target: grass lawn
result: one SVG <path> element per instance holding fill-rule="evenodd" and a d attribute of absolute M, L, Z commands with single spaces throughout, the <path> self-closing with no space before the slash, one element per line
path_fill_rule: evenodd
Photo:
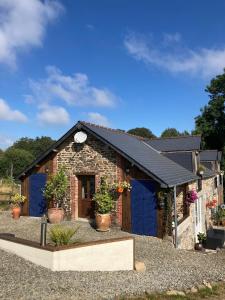
<path fill-rule="evenodd" d="M 224 283 L 220 283 L 215 285 L 211 289 L 207 287 L 198 291 L 197 293 L 192 293 L 184 295 L 186 296 L 182 296 L 176 295 L 172 296 L 164 294 L 145 294 L 145 295 L 141 297 L 129 298 L 121 298 L 121 300 L 198 300 L 202 299 L 215 300 L 224 300 L 225 298 L 225 285 Z"/>

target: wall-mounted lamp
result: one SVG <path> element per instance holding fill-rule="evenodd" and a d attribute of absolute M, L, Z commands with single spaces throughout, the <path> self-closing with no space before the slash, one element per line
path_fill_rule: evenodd
<path fill-rule="evenodd" d="M 45 168 L 45 173 L 47 173 L 48 175 L 49 171 L 49 167 L 47 165 Z"/>
<path fill-rule="evenodd" d="M 127 175 L 128 174 L 130 173 L 130 169 L 128 168 L 127 167 L 125 171 Z"/>

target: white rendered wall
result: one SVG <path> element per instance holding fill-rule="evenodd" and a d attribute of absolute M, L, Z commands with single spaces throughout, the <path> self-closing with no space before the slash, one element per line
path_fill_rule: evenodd
<path fill-rule="evenodd" d="M 129 270 L 133 270 L 134 264 L 134 240 L 132 239 L 104 243 L 72 248 L 64 250 L 54 251 L 49 251 L 18 243 L 13 242 L 8 240 L 0 239 L 0 248 L 6 251 L 11 252 L 27 260 L 52 270 L 53 271 L 108 271 Z"/>

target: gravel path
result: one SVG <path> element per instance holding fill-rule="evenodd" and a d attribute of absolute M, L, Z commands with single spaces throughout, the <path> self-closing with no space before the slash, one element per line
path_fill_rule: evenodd
<path fill-rule="evenodd" d="M 138 273 L 134 271 L 110 272 L 54 272 L 26 261 L 12 254 L 0 250 L 0 299 L 52 299 L 113 299 L 118 295 L 137 295 L 146 292 L 161 291 L 170 289 L 170 288 L 179 290 L 189 288 L 197 284 L 201 284 L 203 280 L 216 281 L 225 278 L 225 251 L 223 250 L 217 253 L 209 254 L 204 254 L 191 251 L 177 250 L 172 247 L 170 243 L 151 237 L 143 237 L 135 236 L 136 248 L 136 260 L 143 261 L 146 265 L 147 269 L 145 273 Z M 14 233 L 19 237 L 35 240 L 39 239 L 40 220 L 32 218 L 23 217 L 18 221 L 12 220 L 8 214 L 4 213 L 0 213 L 0 232 Z M 114 237 L 125 236 L 128 234 L 115 229 L 107 233 L 99 233 L 92 229 L 88 223 L 82 222 L 79 231 L 79 238 L 83 241 Z"/>

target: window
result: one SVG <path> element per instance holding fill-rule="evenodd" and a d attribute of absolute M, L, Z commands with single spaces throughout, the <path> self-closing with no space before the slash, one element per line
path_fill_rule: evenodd
<path fill-rule="evenodd" d="M 222 175 L 219 175 L 219 184 L 222 185 Z"/>
<path fill-rule="evenodd" d="M 92 199 L 95 192 L 95 176 L 93 175 L 84 175 L 86 176 L 81 176 L 81 193 L 82 199 Z"/>

